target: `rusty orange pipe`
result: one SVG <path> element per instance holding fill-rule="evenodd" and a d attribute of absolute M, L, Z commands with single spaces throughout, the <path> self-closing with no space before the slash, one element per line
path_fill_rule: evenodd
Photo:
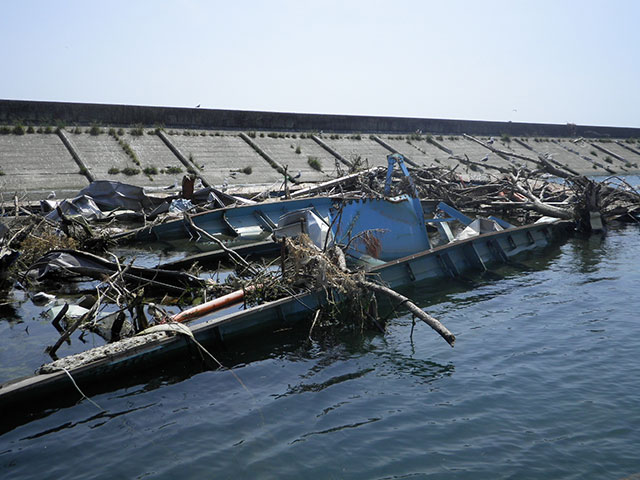
<path fill-rule="evenodd" d="M 256 286 L 249 286 L 245 289 L 240 289 L 212 300 L 180 312 L 170 318 L 175 322 L 182 322 L 198 318 L 230 305 L 237 303 L 243 299 L 245 295 L 245 292 L 250 292 L 254 290 Z"/>

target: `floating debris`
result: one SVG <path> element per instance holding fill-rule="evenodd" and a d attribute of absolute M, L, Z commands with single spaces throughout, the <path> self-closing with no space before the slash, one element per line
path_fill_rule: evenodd
<path fill-rule="evenodd" d="M 322 325 L 385 331 L 385 321 L 378 316 L 378 302 L 385 301 L 426 322 L 453 347 L 456 338 L 444 325 L 393 289 L 420 281 L 438 278 L 457 278 L 469 269 L 487 270 L 492 263 L 504 263 L 520 253 L 549 245 L 573 229 L 584 232 L 601 231 L 612 221 L 638 221 L 640 194 L 618 177 L 597 182 L 562 168 L 546 157 L 520 158 L 528 164 L 499 169 L 490 179 L 474 180 L 456 170 L 439 167 L 407 167 L 401 155 L 390 155 L 388 169 L 374 168 L 292 192 L 286 183 L 284 199 L 259 202 L 234 197 L 214 189 L 194 193 L 193 182 L 184 181 L 182 193 L 152 200 L 145 191 L 114 182 L 91 185 L 66 209 L 53 198 L 46 201 L 51 211 L 37 213 L 17 204 L 3 210 L 0 259 L 7 282 L 20 282 L 38 303 L 48 307 L 48 315 L 60 335 L 47 350 L 55 360 L 57 349 L 77 331 L 97 333 L 108 344 L 40 368 L 48 387 L 66 382 L 71 374 L 81 385 L 143 365 L 152 365 L 196 342 L 201 349 L 247 335 L 266 334 L 301 323 L 309 328 L 309 337 Z M 222 282 L 201 277 L 203 261 L 214 257 L 208 254 L 181 260 L 169 268 L 145 268 L 109 252 L 115 244 L 161 241 L 165 247 L 178 240 L 216 253 L 215 261 L 232 267 Z M 45 380 L 37 376 L 0 387 L 0 405 L 3 409 L 27 395 L 36 395 Z M 90 280 L 96 295 L 77 302 L 63 300 L 54 286 L 76 279 Z M 131 209 L 138 228 L 125 229 L 114 213 L 122 208 Z M 247 253 L 268 252 L 269 256 L 250 262 Z M 488 145 L 497 156 L 506 154 Z M 178 331 L 171 325 L 188 323 Z M 166 329 L 151 334 L 149 328 Z"/>

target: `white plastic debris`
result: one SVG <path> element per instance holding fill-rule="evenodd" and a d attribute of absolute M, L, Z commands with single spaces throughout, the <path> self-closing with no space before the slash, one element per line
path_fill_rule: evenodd
<path fill-rule="evenodd" d="M 323 220 L 310 209 L 303 209 L 286 213 L 279 218 L 277 227 L 274 232 L 275 238 L 296 237 L 303 233 L 308 235 L 316 247 L 322 250 L 325 246 L 325 242 L 330 247 L 333 243 L 333 237 L 329 229 L 328 220 Z"/>

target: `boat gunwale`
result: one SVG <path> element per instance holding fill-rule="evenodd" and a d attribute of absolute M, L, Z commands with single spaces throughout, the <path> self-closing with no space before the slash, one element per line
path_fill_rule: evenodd
<path fill-rule="evenodd" d="M 397 259 L 386 262 L 384 264 L 375 266 L 368 270 L 368 273 L 377 273 L 386 268 L 421 258 L 457 246 L 463 245 L 467 243 L 474 243 L 480 240 L 488 239 L 497 236 L 507 236 L 507 234 L 520 232 L 528 230 L 542 230 L 549 226 L 560 227 L 566 225 L 572 224 L 572 222 L 567 220 L 559 220 L 546 223 L 530 224 L 496 231 L 488 232 L 460 240 L 455 240 L 445 244 L 434 247 L 430 249 Z"/>

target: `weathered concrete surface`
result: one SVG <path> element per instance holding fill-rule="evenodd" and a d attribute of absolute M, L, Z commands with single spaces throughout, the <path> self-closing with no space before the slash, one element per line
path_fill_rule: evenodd
<path fill-rule="evenodd" d="M 518 160 L 506 160 L 497 154 L 492 152 L 479 144 L 463 137 L 457 137 L 457 140 L 450 140 L 447 136 L 440 139 L 436 139 L 440 144 L 453 151 L 454 155 L 463 157 L 466 155 L 471 161 L 485 164 L 489 164 L 504 168 L 510 168 L 517 164 L 515 162 L 522 163 Z"/>
<path fill-rule="evenodd" d="M 559 145 L 569 154 L 569 158 L 563 160 L 568 163 L 572 160 L 576 162 L 574 168 L 579 169 L 579 165 L 584 165 L 585 170 L 590 164 L 590 168 L 602 175 L 610 174 L 614 171 L 627 173 L 625 165 L 615 160 L 616 165 L 613 165 L 615 159 L 606 159 L 607 156 L 599 153 L 596 148 L 590 146 L 583 142 L 576 142 L 565 139 L 554 139 L 553 143 Z M 594 164 L 597 169 L 593 169 Z"/>
<path fill-rule="evenodd" d="M 328 132 L 409 133 L 418 131 L 446 135 L 458 134 L 487 135 L 499 136 L 504 133 L 514 136 L 591 137 L 640 138 L 640 129 L 618 127 L 501 122 L 418 118 L 307 114 L 190 108 L 156 107 L 129 105 L 118 105 L 10 100 L 0 100 L 0 123 L 11 124 L 16 121 L 28 123 L 56 125 L 56 120 L 69 124 L 89 124 L 97 121 L 105 125 L 132 125 L 140 123 L 146 126 L 162 125 L 166 127 L 243 130 Z"/>
<path fill-rule="evenodd" d="M 89 184 L 87 178 L 81 173 L 79 168 L 62 142 L 56 134 L 36 134 L 19 135 L 0 135 L 0 171 L 5 175 L 0 175 L 0 196 L 3 202 L 12 201 L 15 193 L 20 199 L 29 200 L 41 200 L 46 198 L 53 190 L 57 197 L 64 197 L 75 193 Z"/>
<path fill-rule="evenodd" d="M 553 159 L 583 174 L 590 175 L 604 175 L 609 174 L 605 169 L 594 162 L 595 159 L 591 159 L 588 157 L 583 157 L 579 154 L 573 153 L 567 150 L 568 145 L 567 142 L 555 142 L 550 139 L 539 140 L 541 141 L 529 141 L 528 143 L 536 154 L 547 155 L 551 155 Z"/>
<path fill-rule="evenodd" d="M 123 174 L 113 175 L 108 173 L 109 168 L 116 168 L 120 170 L 137 167 L 133 162 L 125 153 L 114 138 L 104 134 L 98 136 L 94 136 L 84 133 L 67 133 L 67 135 L 75 145 L 79 153 L 95 177 L 100 180 L 108 180 L 125 181 L 126 176 Z"/>
<path fill-rule="evenodd" d="M 134 177 L 136 177 L 133 183 L 142 186 L 149 186 L 180 185 L 185 172 L 186 168 L 166 146 L 158 136 L 154 134 L 151 135 L 147 134 L 136 136 L 127 133 L 120 138 L 128 143 L 135 153 L 140 163 L 138 167 L 142 172 Z M 173 168 L 181 168 L 182 172 L 178 173 L 168 173 L 167 170 Z M 157 170 L 158 173 L 149 173 L 153 170 Z"/>
<path fill-rule="evenodd" d="M 440 166 L 448 168 L 460 167 L 461 164 L 447 153 L 441 150 L 432 144 L 426 141 L 424 137 L 417 139 L 406 138 L 405 136 L 395 136 L 391 135 L 379 137 L 400 153 L 405 154 L 416 163 L 423 166 Z"/>
<path fill-rule="evenodd" d="M 287 172 L 299 182 L 319 182 L 335 178 L 337 173 L 335 165 L 336 159 L 311 139 L 306 138 L 301 139 L 295 133 L 283 138 L 275 138 L 257 135 L 253 141 L 279 163 L 283 167 L 288 167 Z M 311 166 L 310 162 L 321 167 L 321 172 Z M 343 164 L 342 171 L 347 168 Z"/>
<path fill-rule="evenodd" d="M 167 138 L 187 159 L 185 166 L 153 130 L 137 137 L 126 132 L 119 136 L 135 152 L 138 163 L 128 156 L 116 138 L 105 133 L 98 135 L 66 132 L 83 162 L 96 179 L 116 180 L 141 186 L 160 186 L 179 185 L 184 174 L 191 168 L 209 184 L 220 187 L 231 185 L 255 185 L 257 189 L 282 182 L 283 176 L 240 136 L 243 132 L 199 131 L 170 131 Z M 386 165 L 386 158 L 391 150 L 401 152 L 418 165 L 448 167 L 472 178 L 500 174 L 489 165 L 505 168 L 521 165 L 536 168 L 532 162 L 512 157 L 505 159 L 476 142 L 461 136 L 437 136 L 428 141 L 426 136 L 406 135 L 378 135 L 385 147 L 368 134 L 351 135 L 324 134 L 319 136 L 337 155 L 352 163 L 360 158 L 361 166 Z M 89 183 L 57 134 L 35 134 L 20 135 L 8 134 L 0 135 L 0 192 L 5 197 L 20 191 L 20 196 L 32 200 L 44 198 L 53 190 L 58 198 L 73 195 Z M 523 137 L 507 140 L 493 137 L 475 137 L 485 143 L 492 141 L 492 147 L 536 160 L 539 155 L 551 155 L 553 159 L 579 173 L 590 175 L 630 174 L 640 172 L 640 150 L 634 151 L 636 143 L 580 139 Z M 301 183 L 322 181 L 337 175 L 336 163 L 345 172 L 349 168 L 308 136 L 293 132 L 279 134 L 276 138 L 251 132 L 252 142 L 267 154 L 277 166 L 288 166 L 289 174 Z M 317 159 L 322 170 L 318 171 L 310 166 L 309 158 Z M 456 159 L 466 158 L 478 164 L 471 166 Z M 130 176 L 122 173 L 127 168 L 139 171 Z"/>
<path fill-rule="evenodd" d="M 387 166 L 387 156 L 391 153 L 378 143 L 368 137 L 369 135 L 356 134 L 348 136 L 338 135 L 333 136 L 325 134 L 321 136 L 322 140 L 353 164 L 360 162 L 360 165 L 366 167 L 383 166 Z"/>
<path fill-rule="evenodd" d="M 236 184 L 240 185 L 253 184 L 268 185 L 283 179 L 283 176 L 274 169 L 235 132 L 205 132 L 204 136 L 200 135 L 201 131 L 195 131 L 185 135 L 181 132 L 169 132 L 169 138 L 187 156 L 191 155 L 195 162 L 200 168 L 199 173 L 212 185 L 221 186 L 225 184 Z M 241 171 L 247 168 L 251 167 L 251 173 L 247 174 Z"/>
<path fill-rule="evenodd" d="M 630 145 L 630 141 L 618 141 L 614 141 L 614 143 L 617 151 L 621 152 L 623 156 L 634 164 L 633 166 L 637 168 L 636 164 L 640 159 L 640 144 L 636 143 Z"/>
<path fill-rule="evenodd" d="M 638 170 L 640 163 L 640 155 L 619 144 L 613 142 L 607 143 L 589 142 L 590 145 L 605 151 L 601 154 L 605 159 L 610 156 L 613 160 L 613 166 L 617 165 L 616 161 L 620 163 L 625 168 L 629 170 L 633 169 Z"/>
<path fill-rule="evenodd" d="M 120 181 L 141 186 L 180 185 L 183 174 L 192 170 L 207 184 L 215 186 L 242 185 L 258 190 L 279 184 L 283 179 L 282 169 L 287 165 L 289 175 L 300 183 L 323 181 L 336 175 L 339 167 L 345 172 L 355 162 L 361 166 L 387 166 L 386 156 L 392 151 L 403 153 L 417 165 L 449 167 L 472 178 L 501 174 L 495 169 L 521 166 L 536 167 L 533 162 L 512 157 L 504 158 L 460 133 L 470 134 L 494 148 L 533 159 L 548 154 L 557 162 L 579 173 L 592 175 L 640 173 L 640 129 L 438 120 L 320 115 L 99 105 L 0 101 L 0 172 L 0 193 L 6 197 L 19 190 L 30 199 L 41 199 L 54 190 L 57 197 L 74 195 L 89 182 L 81 173 L 83 164 L 94 178 Z M 56 117 L 83 126 L 79 129 L 70 126 L 59 135 L 70 139 L 67 147 L 56 134 L 13 134 L 13 120 L 19 117 L 25 126 L 37 122 L 51 125 Z M 95 121 L 102 125 L 102 134 L 89 134 L 88 124 Z M 118 137 L 125 143 L 124 147 L 106 131 L 125 127 Z M 131 135 L 131 126 L 140 123 L 144 124 L 143 135 Z M 169 125 L 195 125 L 207 128 L 184 130 Z M 163 124 L 167 126 L 158 136 L 152 124 Z M 136 158 L 126 154 L 125 148 L 130 148 Z M 615 138 L 593 138 L 613 134 Z M 309 159 L 322 170 L 313 168 Z M 465 158 L 476 163 L 469 166 Z"/>
<path fill-rule="evenodd" d="M 530 161 L 515 157 L 511 157 L 516 166 L 521 165 L 533 169 L 537 168 L 537 155 L 530 149 L 523 146 L 515 140 L 508 139 L 508 140 L 495 137 L 479 137 L 479 140 L 499 150 L 515 155 L 532 159 Z M 526 144 L 528 138 L 521 138 L 520 140 Z"/>

